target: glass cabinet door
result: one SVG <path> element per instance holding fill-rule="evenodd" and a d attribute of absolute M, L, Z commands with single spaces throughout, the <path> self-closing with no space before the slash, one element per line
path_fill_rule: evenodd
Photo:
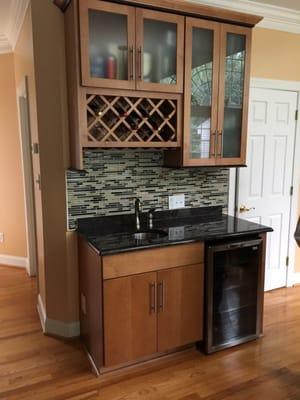
<path fill-rule="evenodd" d="M 81 49 L 82 84 L 88 86 L 95 86 L 115 88 L 135 89 L 135 70 L 134 66 L 135 34 L 135 8 L 109 3 L 97 0 L 80 0 L 80 27 Z"/>
<path fill-rule="evenodd" d="M 170 92 L 182 92 L 183 88 L 183 58 L 184 36 L 184 17 L 166 13 L 143 9 L 136 9 L 137 31 L 137 52 L 136 57 L 137 79 L 137 89 Z"/>
<path fill-rule="evenodd" d="M 222 26 L 221 41 L 220 85 L 219 100 L 218 149 L 218 157 L 217 164 L 224 165 L 241 165 L 245 163 L 246 141 L 247 133 L 248 105 L 250 66 L 249 58 L 250 54 L 250 48 L 251 32 L 250 28 L 244 28 L 224 24 Z"/>
<path fill-rule="evenodd" d="M 186 51 L 185 58 L 186 62 L 185 79 L 184 132 L 185 132 L 184 139 L 183 161 L 185 166 L 200 165 L 214 165 L 216 160 L 217 118 L 217 108 L 219 65 L 219 23 L 204 21 L 187 17 L 186 24 Z"/>

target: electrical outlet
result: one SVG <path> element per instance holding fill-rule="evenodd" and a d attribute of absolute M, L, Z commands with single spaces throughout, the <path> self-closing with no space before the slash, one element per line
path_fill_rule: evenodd
<path fill-rule="evenodd" d="M 168 232 L 169 236 L 169 240 L 180 240 L 184 239 L 185 233 L 185 227 L 170 227 Z"/>
<path fill-rule="evenodd" d="M 0 243 L 3 243 L 4 241 L 4 233 L 2 232 L 0 232 Z"/>
<path fill-rule="evenodd" d="M 185 206 L 185 195 L 183 194 L 179 194 L 177 195 L 169 196 L 169 209 L 175 209 L 184 208 Z"/>

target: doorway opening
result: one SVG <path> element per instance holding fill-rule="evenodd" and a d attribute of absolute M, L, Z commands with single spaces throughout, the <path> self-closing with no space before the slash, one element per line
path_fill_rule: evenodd
<path fill-rule="evenodd" d="M 27 271 L 30 276 L 36 276 L 37 272 L 37 257 L 36 234 L 35 214 L 34 191 L 34 181 L 32 163 L 32 146 L 30 126 L 28 84 L 28 79 L 26 76 L 17 90 L 17 98 L 19 121 L 20 140 L 21 146 L 21 152 L 23 171 L 24 192 L 25 200 L 25 212 L 26 228 L 27 246 L 28 262 Z"/>

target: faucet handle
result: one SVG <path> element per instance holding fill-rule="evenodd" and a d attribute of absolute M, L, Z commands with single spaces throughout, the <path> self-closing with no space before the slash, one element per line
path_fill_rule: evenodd
<path fill-rule="evenodd" d="M 148 211 L 148 215 L 149 227 L 151 230 L 153 227 L 153 215 L 156 209 L 157 208 L 152 208 Z"/>

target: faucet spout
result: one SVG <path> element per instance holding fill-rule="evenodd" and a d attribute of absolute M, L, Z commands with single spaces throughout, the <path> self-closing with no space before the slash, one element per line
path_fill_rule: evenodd
<path fill-rule="evenodd" d="M 141 201 L 137 198 L 135 200 L 135 214 L 136 230 L 139 231 L 140 229 L 140 216 L 141 208 L 140 210 L 141 205 Z"/>

